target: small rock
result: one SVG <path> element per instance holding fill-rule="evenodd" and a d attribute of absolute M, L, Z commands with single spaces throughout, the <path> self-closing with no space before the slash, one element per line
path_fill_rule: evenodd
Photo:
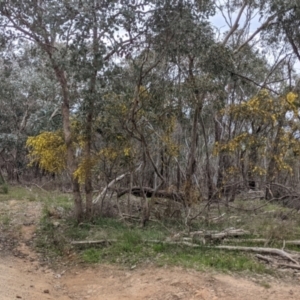
<path fill-rule="evenodd" d="M 45 289 L 43 292 L 47 294 L 49 294 L 50 293 L 49 289 Z"/>
<path fill-rule="evenodd" d="M 56 221 L 54 223 L 53 221 L 53 226 L 57 228 L 58 227 L 60 226 L 60 223 Z"/>
<path fill-rule="evenodd" d="M 16 298 L 21 299 L 23 298 L 19 295 L 16 295 Z"/>

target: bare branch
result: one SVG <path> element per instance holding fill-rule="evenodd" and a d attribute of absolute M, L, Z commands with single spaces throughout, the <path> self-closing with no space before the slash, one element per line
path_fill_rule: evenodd
<path fill-rule="evenodd" d="M 227 43 L 229 39 L 238 28 L 239 26 L 239 22 L 243 13 L 243 12 L 247 6 L 247 1 L 244 1 L 244 2 L 238 14 L 234 24 L 233 25 L 224 39 L 222 43 L 222 45 L 226 45 L 226 43 Z"/>

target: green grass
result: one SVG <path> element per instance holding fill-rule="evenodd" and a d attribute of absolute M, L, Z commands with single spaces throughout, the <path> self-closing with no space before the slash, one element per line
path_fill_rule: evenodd
<path fill-rule="evenodd" d="M 47 205 L 52 205 L 57 207 L 61 207 L 65 209 L 69 209 L 73 206 L 72 198 L 72 194 L 64 194 L 58 191 L 49 191 L 43 190 L 37 187 L 24 187 L 19 185 L 17 186 L 10 186 L 8 189 L 8 193 L 0 193 L 0 201 L 16 200 L 39 201 Z"/>
<path fill-rule="evenodd" d="M 134 230 L 126 230 L 119 238 L 116 243 L 113 243 L 109 246 L 102 246 L 90 248 L 82 251 L 81 256 L 83 261 L 88 263 L 105 262 L 122 264 L 131 267 L 129 266 L 151 262 L 159 266 L 166 265 L 181 266 L 198 270 L 203 270 L 212 269 L 222 271 L 248 271 L 256 273 L 270 273 L 270 270 L 266 268 L 264 264 L 257 262 L 251 255 L 238 252 L 232 252 L 214 249 L 207 247 L 192 248 L 182 245 L 170 245 L 162 243 L 148 243 L 143 241 L 145 231 L 141 232 Z"/>
<path fill-rule="evenodd" d="M 9 188 L 7 184 L 5 183 L 1 184 L 0 185 L 0 194 L 8 194 L 9 190 Z"/>
<path fill-rule="evenodd" d="M 0 224 L 6 228 L 10 225 L 11 221 L 11 219 L 9 215 L 10 214 L 3 214 L 1 215 L 0 216 Z"/>
<path fill-rule="evenodd" d="M 69 213 L 73 204 L 71 194 L 65 194 L 55 191 L 49 192 L 36 188 L 25 188 L 17 186 L 11 186 L 8 194 L 0 194 L 0 201 L 17 200 L 37 201 L 43 203 L 43 213 L 35 241 L 36 249 L 51 261 L 66 260 L 70 253 L 75 253 L 80 262 L 89 263 L 111 263 L 123 265 L 129 267 L 150 263 L 160 266 L 168 265 L 173 266 L 179 266 L 201 270 L 216 270 L 224 272 L 231 272 L 272 273 L 264 264 L 258 261 L 253 254 L 242 252 L 216 249 L 208 243 L 195 248 L 180 244 L 162 243 L 178 232 L 188 232 L 183 220 L 173 219 L 166 219 L 155 222 L 149 222 L 146 227 L 142 228 L 139 221 L 127 221 L 110 218 L 95 218 L 90 222 L 83 222 L 78 224 L 71 218 Z M 233 239 L 227 245 L 250 246 L 264 246 L 263 243 L 254 243 L 248 240 L 254 238 L 264 238 L 268 240 L 267 246 L 281 248 L 284 240 L 300 239 L 300 216 L 297 212 L 283 207 L 275 203 L 270 204 L 264 201 L 255 200 L 249 201 L 238 200 L 232 204 L 240 210 L 223 207 L 212 207 L 208 217 L 202 217 L 193 221 L 189 228 L 190 231 L 205 230 L 213 230 L 220 231 L 232 227 L 247 230 L 251 233 L 243 238 L 243 242 L 238 242 Z M 90 240 L 116 240 L 116 242 L 88 245 L 88 244 L 72 246 L 71 241 L 88 241 Z M 5 213 L 0 218 L 0 225 L 9 227 L 10 221 L 9 214 Z M 225 217 L 214 223 L 213 218 L 225 212 Z M 300 247 L 286 245 L 287 249 L 300 251 Z M 264 208 L 258 211 L 252 209 L 265 204 Z"/>
<path fill-rule="evenodd" d="M 168 255 L 167 262 L 175 265 L 179 264 L 189 268 L 193 268 L 198 270 L 213 269 L 221 271 L 234 271 L 238 272 L 243 271 L 248 271 L 256 273 L 269 273 L 270 271 L 262 264 L 258 262 L 250 255 L 239 252 L 232 252 L 221 250 L 205 248 L 205 247 L 198 249 L 188 249 L 181 247 L 175 251 L 171 251 L 173 255 Z"/>
<path fill-rule="evenodd" d="M 54 262 L 58 257 L 62 257 L 69 252 L 70 246 L 65 234 L 62 229 L 62 228 L 54 226 L 54 223 L 45 215 L 41 220 L 37 233 L 35 241 L 35 246 L 38 252 L 42 254 L 46 257 L 48 261 Z"/>
<path fill-rule="evenodd" d="M 8 227 L 11 221 L 9 214 L 9 205 L 5 202 L 12 200 L 20 201 L 39 202 L 43 204 L 43 211 L 35 241 L 38 251 L 42 252 L 45 256 L 55 258 L 65 255 L 69 250 L 70 247 L 68 239 L 82 239 L 86 237 L 88 233 L 87 229 L 74 226 L 74 222 L 67 219 L 66 216 L 68 216 L 73 204 L 72 199 L 70 194 L 64 194 L 58 191 L 53 191 L 49 192 L 37 187 L 31 187 L 15 186 L 13 185 L 9 187 L 9 194 L 0 194 L 0 204 L 2 201 L 3 209 L 0 215 L 0 223 L 4 228 Z M 55 222 L 60 221 L 65 225 L 61 227 L 55 226 Z M 56 220 L 57 217 L 64 219 L 62 220 Z"/>
<path fill-rule="evenodd" d="M 37 201 L 44 198 L 47 193 L 46 191 L 41 191 L 40 189 L 36 188 L 27 188 L 20 186 L 9 186 L 8 193 L 4 194 L 0 192 L 0 201 L 15 200 L 20 200 Z"/>
<path fill-rule="evenodd" d="M 82 258 L 85 262 L 90 263 L 98 263 L 101 259 L 101 254 L 97 249 L 93 248 L 85 250 L 82 254 Z"/>
<path fill-rule="evenodd" d="M 69 251 L 75 251 L 79 256 L 81 261 L 85 263 L 108 263 L 119 264 L 129 267 L 151 263 L 160 266 L 179 266 L 201 270 L 216 270 L 224 272 L 245 272 L 268 274 L 273 273 L 266 265 L 258 261 L 253 254 L 236 251 L 230 251 L 215 249 L 209 245 L 201 245 L 197 248 L 193 248 L 179 244 L 173 245 L 162 243 L 170 236 L 185 229 L 184 225 L 178 221 L 168 220 L 161 222 L 150 222 L 145 228 L 141 228 L 138 223 L 121 221 L 109 218 L 95 218 L 92 222 L 77 224 L 71 220 L 62 220 L 62 226 L 55 228 L 45 221 L 50 218 L 44 217 L 44 229 L 41 235 L 44 240 L 44 244 L 38 246 L 47 250 L 48 255 L 52 251 L 53 257 Z M 243 213 L 238 216 L 239 222 L 234 218 L 227 218 L 216 224 L 201 220 L 193 223 L 190 230 L 221 230 L 231 227 L 241 228 L 250 230 L 251 234 L 242 239 L 274 236 L 273 239 L 285 235 L 292 237 L 294 232 L 289 227 L 290 223 L 278 225 L 278 220 L 274 218 L 262 218 L 260 214 Z M 117 242 L 95 245 L 77 245 L 70 248 L 70 242 L 76 240 L 113 240 Z M 242 246 L 256 246 L 246 241 L 236 244 Z M 150 240 L 162 241 L 157 243 L 146 242 Z M 273 246 L 282 246 L 279 241 Z M 234 239 L 231 245 L 235 245 Z M 293 220 L 295 226 L 297 221 Z"/>
<path fill-rule="evenodd" d="M 76 246 L 77 251 L 79 251 L 82 261 L 88 263 L 112 263 L 121 264 L 130 267 L 151 262 L 159 266 L 165 265 L 176 266 L 180 266 L 202 270 L 212 269 L 226 272 L 227 271 L 249 271 L 255 273 L 270 273 L 270 270 L 260 263 L 250 254 L 213 249 L 208 247 L 191 248 L 183 245 L 173 245 L 162 243 L 153 243 L 145 241 L 153 240 L 164 241 L 169 234 L 165 227 L 158 224 L 154 224 L 144 228 L 137 227 L 134 225 L 129 226 L 117 220 L 104 218 L 102 219 L 96 219 L 92 225 L 81 227 L 75 226 L 68 229 L 68 236 L 79 240 L 86 240 L 116 239 L 118 242 L 113 242 L 106 245 L 101 244 L 92 246 L 88 245 L 84 245 Z"/>
<path fill-rule="evenodd" d="M 68 194 L 62 194 L 62 193 L 58 191 L 55 191 L 50 194 L 47 194 L 40 198 L 42 199 L 40 199 L 44 204 L 46 209 L 51 207 L 54 208 L 60 208 L 60 209 L 68 211 L 69 210 L 73 207 L 73 204 L 72 195 Z"/>

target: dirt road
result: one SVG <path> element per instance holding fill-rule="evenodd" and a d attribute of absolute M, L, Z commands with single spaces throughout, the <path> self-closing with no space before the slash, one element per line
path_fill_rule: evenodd
<path fill-rule="evenodd" d="M 118 300 L 122 299 L 173 300 L 185 299 L 214 300 L 251 300 L 255 299 L 286 300 L 292 299 L 300 300 L 300 279 L 295 278 L 289 282 L 283 282 L 279 279 L 267 277 L 245 278 L 214 273 L 201 273 L 191 270 L 186 270 L 179 268 L 161 268 L 150 266 L 138 267 L 133 270 L 119 268 L 114 266 L 102 265 L 91 267 L 76 266 L 65 268 L 61 266 L 59 271 L 54 271 L 48 268 L 46 264 L 42 264 L 40 260 L 30 246 L 30 242 L 36 229 L 35 225 L 39 218 L 41 207 L 33 202 L 22 202 L 12 200 L 4 204 L 0 202 L 0 212 L 9 211 L 12 228 L 18 225 L 19 230 L 17 234 L 10 233 L 16 240 L 16 244 L 7 238 L 0 229 L 0 300 L 20 299 L 29 300 L 40 300 L 49 299 L 66 300 L 70 299 L 79 300 L 89 299 L 94 300 Z"/>
<path fill-rule="evenodd" d="M 69 299 L 112 300 L 126 299 L 171 300 L 185 299 L 214 300 L 220 299 L 229 300 L 239 300 L 268 299 L 277 300 L 300 299 L 300 285 L 283 283 L 273 279 L 268 282 L 268 288 L 262 286 L 263 281 L 256 283 L 250 280 L 219 274 L 207 274 L 175 268 L 156 268 L 152 267 L 133 270 L 121 270 L 115 267 L 102 265 L 88 268 L 74 267 L 63 274 L 54 272 L 46 267 L 41 266 L 30 258 L 22 259 L 3 255 L 0 259 L 0 300 L 7 300 L 15 299 L 38 300 L 50 299 L 65 300 Z"/>

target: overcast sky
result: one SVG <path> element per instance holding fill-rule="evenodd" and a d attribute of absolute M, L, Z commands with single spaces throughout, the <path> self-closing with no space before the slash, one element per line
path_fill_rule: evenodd
<path fill-rule="evenodd" d="M 220 32 L 221 36 L 220 35 L 220 39 L 221 41 L 224 33 L 225 32 L 229 30 L 229 28 L 224 18 L 220 12 L 217 12 L 216 15 L 210 18 L 211 24 L 215 27 L 216 31 Z M 259 15 L 256 16 L 256 17 L 251 20 L 250 30 L 249 34 L 253 33 L 261 24 L 261 22 L 259 19 Z M 300 74 L 300 63 L 297 59 L 295 64 L 294 67 L 295 69 L 298 74 Z M 241 28 L 244 24 L 245 18 L 245 13 L 241 18 L 239 24 Z M 237 16 L 237 14 L 233 14 L 232 19 L 233 24 Z M 270 54 L 268 57 L 269 57 L 270 63 L 272 63 L 272 59 Z M 263 50 L 263 48 L 260 49 Z"/>

